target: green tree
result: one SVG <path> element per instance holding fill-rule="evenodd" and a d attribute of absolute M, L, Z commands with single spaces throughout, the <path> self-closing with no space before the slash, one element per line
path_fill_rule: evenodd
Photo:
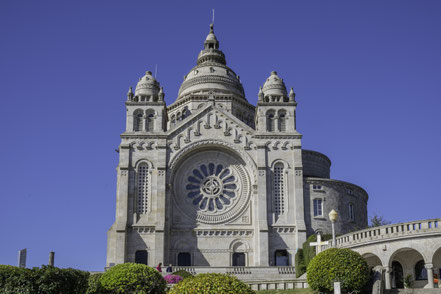
<path fill-rule="evenodd" d="M 387 220 L 381 215 L 374 213 L 370 218 L 370 227 L 376 227 L 391 224 L 391 222 Z"/>
<path fill-rule="evenodd" d="M 163 277 L 157 270 L 142 264 L 128 263 L 119 264 L 112 267 L 101 276 L 100 282 L 104 289 L 113 293 L 121 294 L 130 293 L 145 294 L 149 293 L 162 294 L 166 292 L 166 283 Z"/>
<path fill-rule="evenodd" d="M 307 268 L 307 281 L 312 290 L 323 292 L 334 292 L 333 284 L 336 280 L 341 282 L 341 288 L 343 292 L 360 291 L 369 279 L 369 270 L 367 262 L 362 258 L 360 254 L 348 249 L 331 248 L 320 253 L 312 259 Z"/>

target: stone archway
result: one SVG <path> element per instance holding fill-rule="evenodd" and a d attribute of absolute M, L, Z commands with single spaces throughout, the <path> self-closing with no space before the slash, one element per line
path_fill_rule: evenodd
<path fill-rule="evenodd" d="M 427 284 L 427 280 L 416 280 L 415 266 L 421 261 L 425 262 L 424 256 L 416 249 L 406 247 L 396 250 L 391 256 L 388 263 L 389 268 L 390 288 L 404 288 L 404 278 L 410 275 L 413 282 L 412 288 L 423 288 Z"/>
<path fill-rule="evenodd" d="M 381 259 L 375 254 L 371 253 L 366 253 L 361 256 L 366 260 L 367 264 L 368 262 L 369 269 L 371 269 L 377 266 L 383 266 Z"/>
<path fill-rule="evenodd" d="M 434 279 L 439 281 L 440 281 L 441 277 L 441 247 L 434 252 L 432 259 Z"/>

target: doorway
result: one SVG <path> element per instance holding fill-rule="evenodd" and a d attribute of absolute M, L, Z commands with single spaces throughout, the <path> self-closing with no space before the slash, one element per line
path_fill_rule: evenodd
<path fill-rule="evenodd" d="M 275 265 L 278 266 L 289 266 L 289 263 L 288 254 L 287 250 L 276 250 L 275 253 Z"/>
<path fill-rule="evenodd" d="M 400 288 L 404 288 L 403 273 L 403 268 L 401 264 L 397 261 L 393 261 L 392 264 L 391 283 L 392 288 L 396 289 Z"/>
<path fill-rule="evenodd" d="M 135 263 L 143 264 L 147 265 L 148 263 L 148 255 L 147 250 L 139 250 L 135 252 Z"/>
<path fill-rule="evenodd" d="M 246 266 L 245 257 L 245 253 L 233 253 L 232 260 L 232 266 Z"/>
<path fill-rule="evenodd" d="M 178 266 L 191 266 L 191 254 L 188 252 L 180 252 L 178 255 L 178 263 L 177 261 Z"/>

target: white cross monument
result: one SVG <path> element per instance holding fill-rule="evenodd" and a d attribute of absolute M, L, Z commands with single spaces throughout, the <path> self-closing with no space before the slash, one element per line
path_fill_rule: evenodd
<path fill-rule="evenodd" d="M 317 234 L 317 242 L 311 242 L 309 246 L 316 247 L 316 254 L 322 252 L 322 246 L 327 245 L 330 243 L 327 241 L 321 241 L 321 234 L 319 231 Z"/>

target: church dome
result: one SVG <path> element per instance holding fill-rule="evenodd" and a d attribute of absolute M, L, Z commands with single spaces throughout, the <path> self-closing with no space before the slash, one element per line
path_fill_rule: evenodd
<path fill-rule="evenodd" d="M 268 77 L 263 86 L 262 90 L 265 97 L 270 96 L 280 96 L 287 97 L 287 91 L 283 79 L 278 76 L 276 71 L 272 71 L 270 76 Z"/>
<path fill-rule="evenodd" d="M 205 93 L 213 91 L 214 92 L 229 94 L 234 94 L 244 99 L 245 99 L 244 89 L 237 74 L 226 65 L 226 61 L 224 53 L 219 48 L 219 42 L 214 33 L 213 23 L 210 26 L 210 31 L 204 43 L 204 49 L 199 53 L 196 66 L 184 77 L 184 81 L 179 89 L 178 100 L 187 95 L 192 94 Z"/>
<path fill-rule="evenodd" d="M 151 72 L 147 70 L 146 75 L 139 79 L 135 91 L 135 96 L 149 96 L 156 97 L 158 94 L 160 90 L 160 85 L 158 81 L 153 77 Z"/>

